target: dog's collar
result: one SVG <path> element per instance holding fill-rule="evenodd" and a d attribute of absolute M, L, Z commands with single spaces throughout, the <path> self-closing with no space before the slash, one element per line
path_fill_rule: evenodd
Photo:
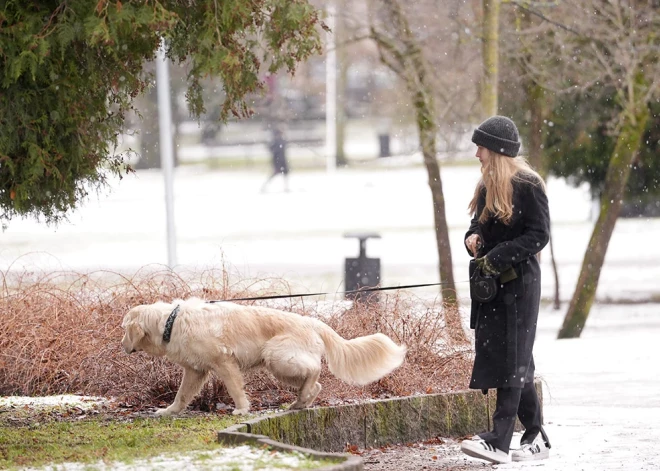
<path fill-rule="evenodd" d="M 163 334 L 163 342 L 167 343 L 170 341 L 173 325 L 176 318 L 180 309 L 178 304 L 170 314 L 166 322 L 165 327 Z"/>

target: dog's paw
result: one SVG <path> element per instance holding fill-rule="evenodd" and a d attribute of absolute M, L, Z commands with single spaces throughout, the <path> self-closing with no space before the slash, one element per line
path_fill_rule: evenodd
<path fill-rule="evenodd" d="M 155 413 L 155 416 L 158 417 L 167 417 L 172 415 L 173 414 L 171 410 L 168 409 L 170 408 L 165 408 L 163 409 L 157 409 Z"/>
<path fill-rule="evenodd" d="M 249 408 L 242 408 L 240 409 L 234 409 L 234 412 L 233 410 L 232 415 L 243 415 L 248 414 L 249 410 Z"/>

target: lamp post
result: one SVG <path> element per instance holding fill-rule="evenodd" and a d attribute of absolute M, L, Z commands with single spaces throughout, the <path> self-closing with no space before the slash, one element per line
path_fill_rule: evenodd
<path fill-rule="evenodd" d="M 172 119 L 170 93 L 170 83 L 168 65 L 164 44 L 162 42 L 157 54 L 156 66 L 159 130 L 159 140 L 161 156 L 161 165 L 164 177 L 165 191 L 168 267 L 172 268 L 177 264 L 176 245 L 176 238 L 174 218 L 173 173 L 174 164 L 172 134 Z"/>
<path fill-rule="evenodd" d="M 327 14 L 326 23 L 330 31 L 326 33 L 326 168 L 328 172 L 332 172 L 336 169 L 337 139 L 337 128 L 336 124 L 337 106 L 337 64 L 336 53 L 335 28 L 335 19 L 336 11 L 334 0 L 328 0 L 327 7 Z"/>

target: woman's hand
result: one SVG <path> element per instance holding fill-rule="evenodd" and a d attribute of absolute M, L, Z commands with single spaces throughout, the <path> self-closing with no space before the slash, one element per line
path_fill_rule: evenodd
<path fill-rule="evenodd" d="M 486 256 L 480 258 L 476 258 L 476 262 L 477 266 L 481 269 L 484 275 L 493 276 L 499 275 L 499 272 L 497 270 L 487 258 Z M 515 277 L 511 279 L 515 279 Z M 514 273 L 515 276 L 515 270 Z"/>
<path fill-rule="evenodd" d="M 479 249 L 481 248 L 482 244 L 481 237 L 477 234 L 472 234 L 465 240 L 465 244 L 468 249 L 472 253 L 474 257 L 476 257 Z"/>

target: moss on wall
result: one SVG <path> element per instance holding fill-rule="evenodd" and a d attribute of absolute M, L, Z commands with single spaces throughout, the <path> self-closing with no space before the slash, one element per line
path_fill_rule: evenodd
<path fill-rule="evenodd" d="M 345 451 L 347 445 L 357 445 L 361 447 L 373 447 L 395 443 L 416 442 L 439 436 L 448 437 L 460 437 L 475 434 L 489 429 L 489 418 L 495 408 L 495 392 L 491 391 L 486 397 L 479 391 L 470 390 L 458 392 L 391 399 L 360 404 L 318 408 L 287 412 L 270 417 L 257 419 L 244 423 L 251 434 L 263 435 L 281 442 L 322 451 L 337 452 Z M 542 385 L 538 380 L 536 386 L 542 404 Z"/>

